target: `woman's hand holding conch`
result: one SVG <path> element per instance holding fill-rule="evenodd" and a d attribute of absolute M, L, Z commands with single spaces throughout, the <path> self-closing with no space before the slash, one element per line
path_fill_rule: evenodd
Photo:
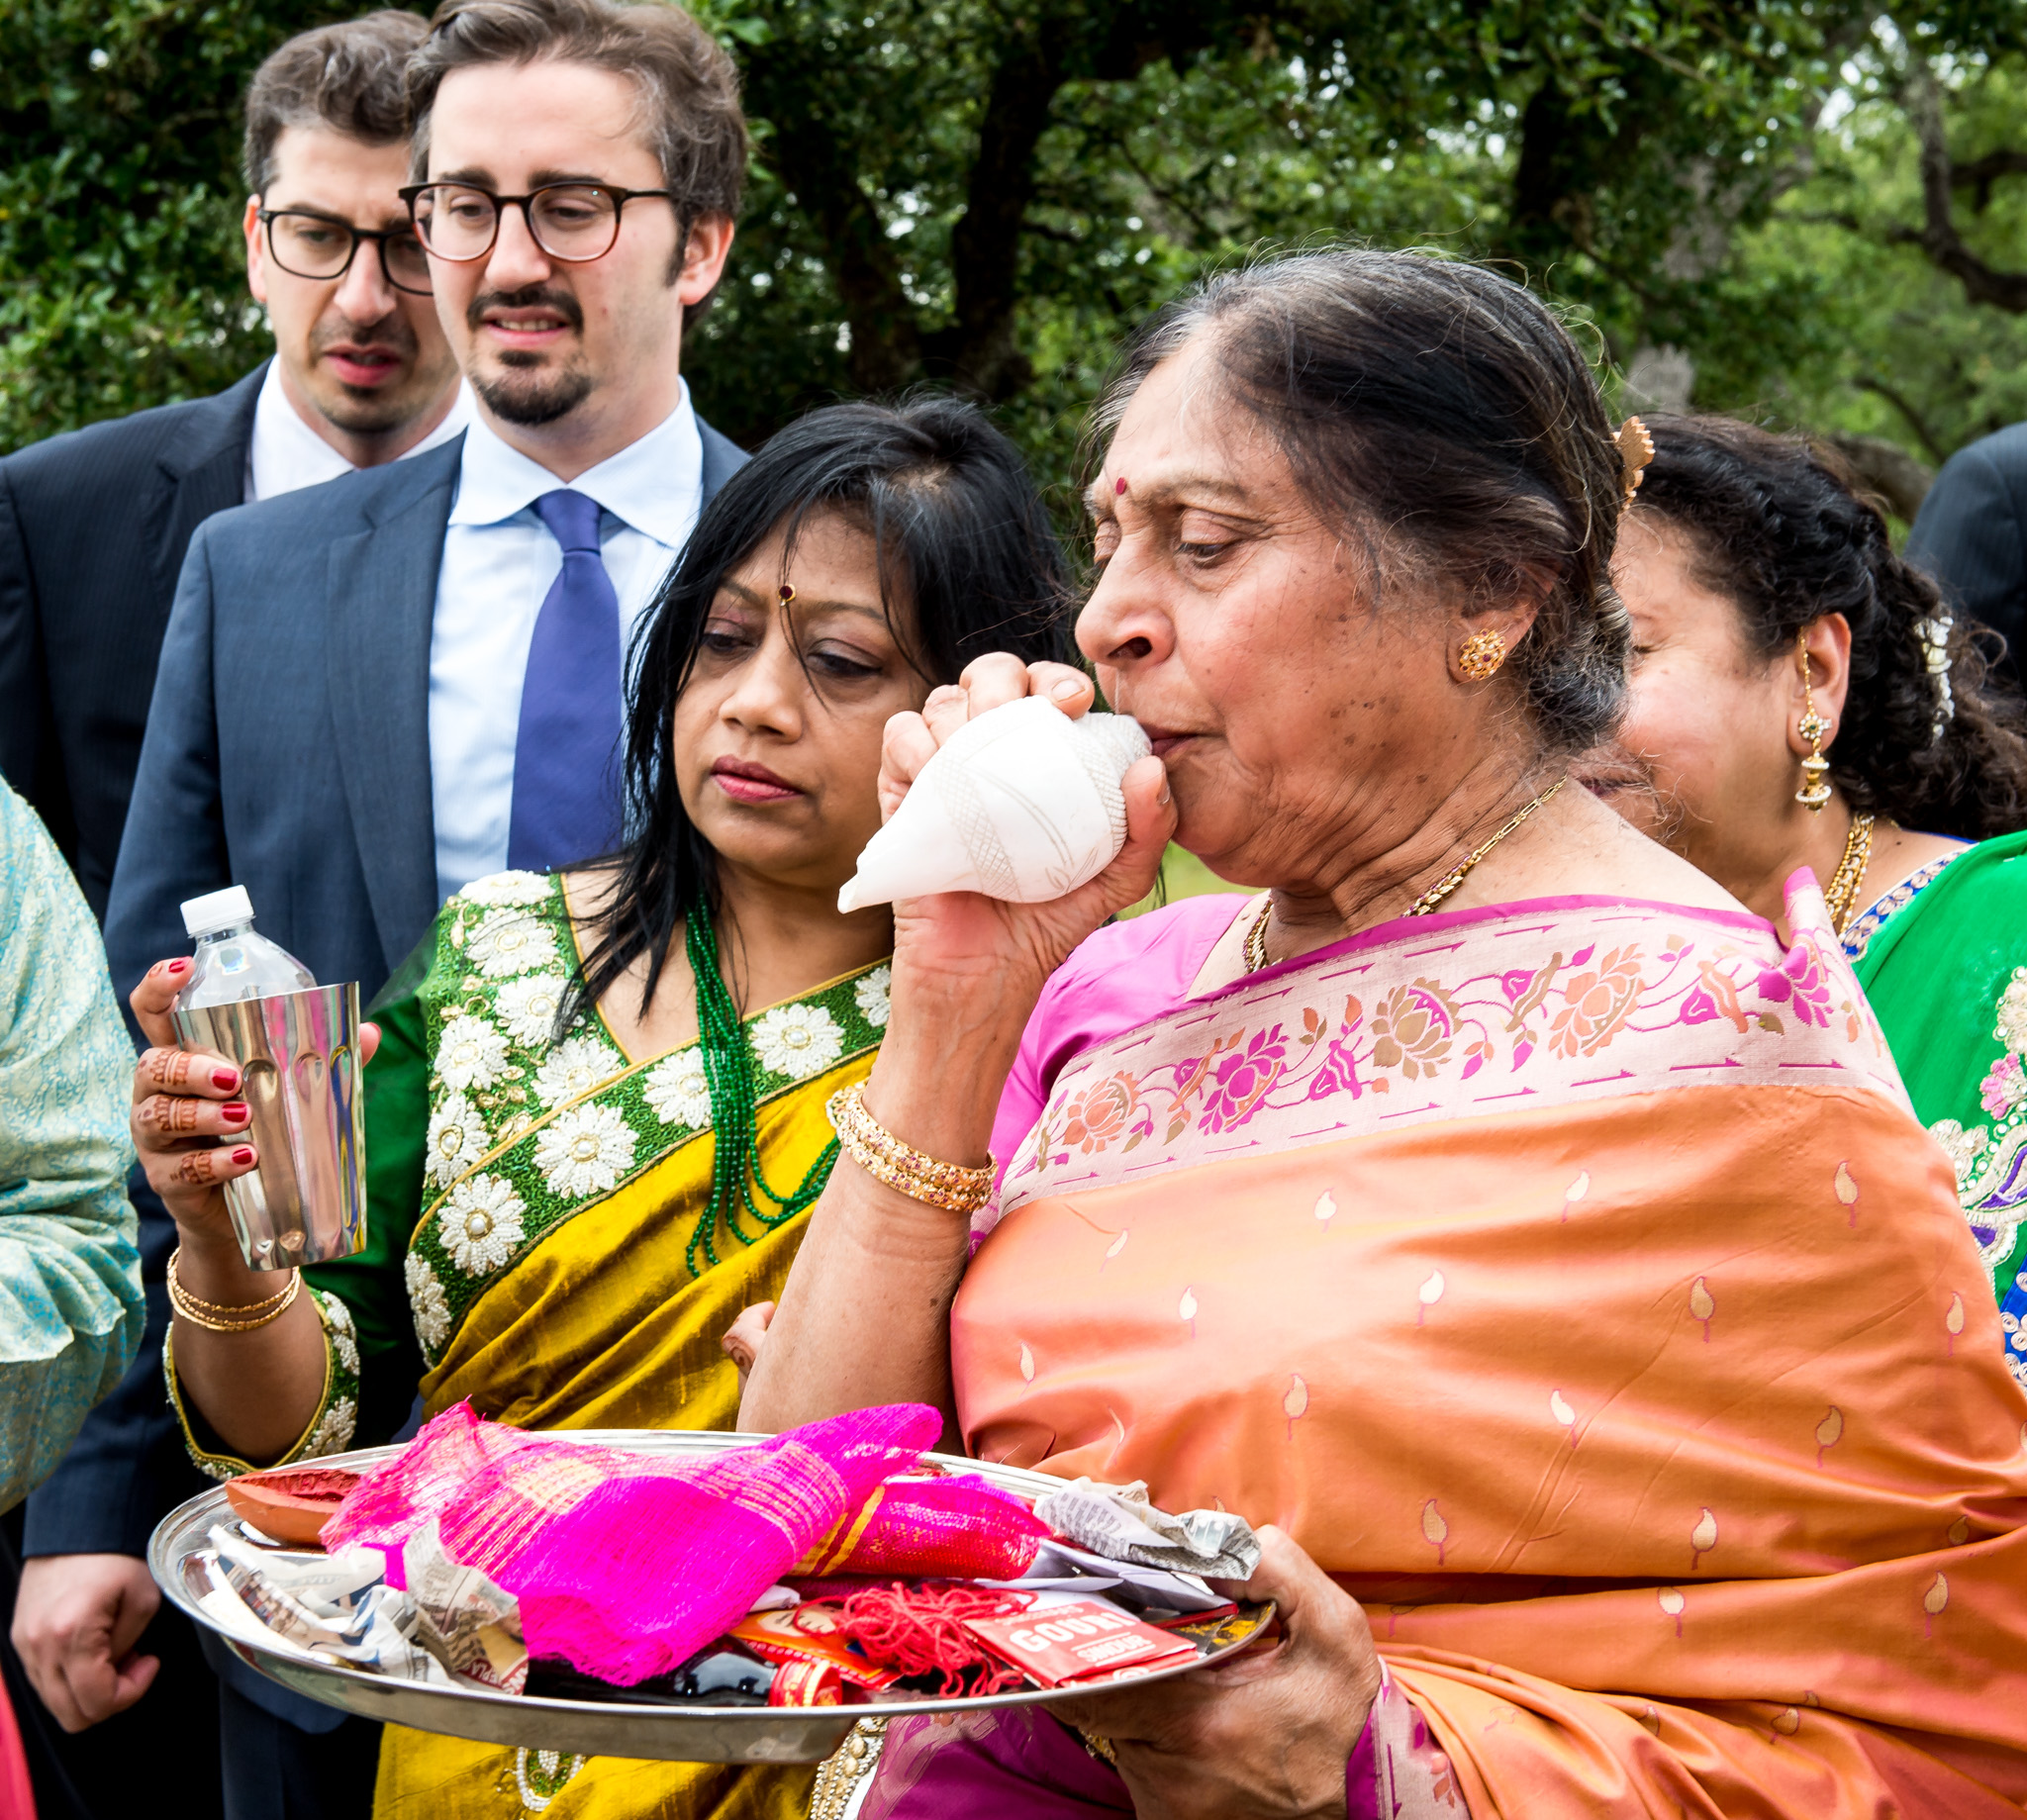
<path fill-rule="evenodd" d="M 1025 1016 L 1046 978 L 1089 933 L 1151 891 L 1177 818 L 1161 762 L 1150 754 L 1129 765 L 1119 783 L 1125 811 L 1125 841 L 1115 858 L 1096 876 L 1045 902 L 1016 902 L 966 890 L 908 898 L 896 904 L 896 994 L 938 981 L 968 994 L 985 988 Z M 1086 715 L 1095 700 L 1095 686 L 1081 671 L 1054 663 L 1024 664 L 1009 653 L 995 653 L 973 661 L 959 682 L 931 693 L 921 714 L 896 715 L 886 727 L 880 788 L 883 814 L 891 821 L 929 761 L 964 726 L 995 709 L 1030 697 L 1046 700 L 1072 721 Z"/>

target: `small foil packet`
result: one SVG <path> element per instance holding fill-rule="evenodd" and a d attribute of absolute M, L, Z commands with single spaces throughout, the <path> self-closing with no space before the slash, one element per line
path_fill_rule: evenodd
<path fill-rule="evenodd" d="M 1036 1498 L 1033 1512 L 1061 1538 L 1114 1562 L 1129 1562 L 1199 1577 L 1244 1581 L 1257 1569 L 1261 1554 L 1259 1542 L 1244 1517 L 1225 1511 L 1196 1510 L 1174 1515 L 1151 1504 L 1144 1481 L 1117 1487 L 1081 1478 Z"/>
<path fill-rule="evenodd" d="M 415 1640 L 455 1678 L 470 1684 L 516 1695 L 523 1691 L 529 1669 L 529 1654 L 523 1637 L 519 1602 L 479 1570 L 455 1563 L 444 1550 L 434 1518 L 409 1538 L 402 1552 L 408 1594 L 416 1606 Z"/>
<path fill-rule="evenodd" d="M 1195 1643 L 1142 1622 L 1105 1600 L 1057 1598 L 1014 1616 L 965 1620 L 965 1628 L 997 1655 L 1015 1666 L 1040 1686 L 1049 1687 L 1138 1676 L 1197 1660 L 1199 1653 Z"/>

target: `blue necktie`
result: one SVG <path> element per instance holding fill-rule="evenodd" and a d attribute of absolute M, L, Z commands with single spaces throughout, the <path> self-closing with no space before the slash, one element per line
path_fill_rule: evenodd
<path fill-rule="evenodd" d="M 622 727 L 622 655 L 618 596 L 603 563 L 599 535 L 600 505 L 585 494 L 558 488 L 532 501 L 532 508 L 563 548 L 562 566 L 540 609 L 529 652 L 517 736 L 507 862 L 511 869 L 556 869 L 616 847 L 622 830 L 619 751 Z"/>

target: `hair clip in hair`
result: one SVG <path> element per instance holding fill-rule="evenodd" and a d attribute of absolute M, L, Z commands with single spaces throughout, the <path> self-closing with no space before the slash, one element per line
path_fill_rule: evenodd
<path fill-rule="evenodd" d="M 1654 459 L 1655 445 L 1647 428 L 1638 416 L 1628 416 L 1612 438 L 1619 457 L 1622 495 L 1622 512 L 1631 506 L 1647 467 Z"/>

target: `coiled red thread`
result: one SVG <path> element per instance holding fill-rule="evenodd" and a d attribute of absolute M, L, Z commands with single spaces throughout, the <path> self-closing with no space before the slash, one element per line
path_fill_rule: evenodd
<path fill-rule="evenodd" d="M 1026 1680 L 1022 1671 L 992 1656 L 964 1626 L 965 1620 L 1015 1615 L 1029 1608 L 1034 1595 L 1019 1591 L 927 1583 L 911 1586 L 897 1581 L 855 1592 L 845 1599 L 838 1630 L 875 1664 L 911 1676 L 937 1671 L 942 1676 L 936 1697 L 979 1696 L 1017 1687 Z"/>

